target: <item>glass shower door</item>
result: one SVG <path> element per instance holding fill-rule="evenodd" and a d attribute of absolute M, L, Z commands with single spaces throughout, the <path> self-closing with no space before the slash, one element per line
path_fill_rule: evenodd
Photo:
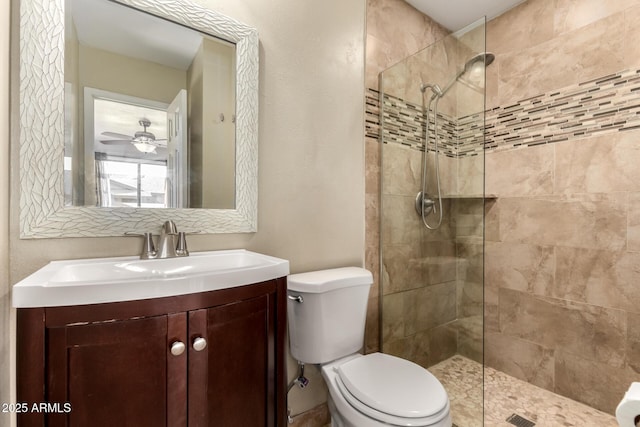
<path fill-rule="evenodd" d="M 453 421 L 459 427 L 483 426 L 483 294 L 484 216 L 484 122 L 485 101 L 484 69 L 494 58 L 485 52 L 485 23 L 482 19 L 436 43 L 382 72 L 380 76 L 381 198 L 381 346 L 383 352 L 410 360 L 430 370 L 443 384 L 449 396 Z"/>

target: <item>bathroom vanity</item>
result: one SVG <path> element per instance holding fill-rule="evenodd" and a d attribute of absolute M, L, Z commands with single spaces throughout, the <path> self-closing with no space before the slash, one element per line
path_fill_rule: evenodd
<path fill-rule="evenodd" d="M 198 253 L 190 260 L 141 261 L 127 258 L 111 263 L 137 271 L 142 266 L 151 266 L 135 285 L 130 277 L 124 280 L 134 288 L 147 286 L 146 292 L 156 292 L 177 282 L 185 294 L 101 303 L 17 308 L 17 398 L 28 410 L 18 415 L 18 426 L 130 426 L 134 427 L 185 426 L 286 426 L 286 361 L 285 357 L 286 311 L 286 277 L 288 262 L 263 266 L 250 264 L 254 253 L 243 251 L 219 251 L 227 253 L 239 267 L 215 266 L 218 253 L 201 257 L 213 272 L 203 274 L 170 273 L 177 269 L 170 263 L 181 262 L 191 266 L 199 264 Z M 18 306 L 27 305 L 21 297 L 29 287 L 35 296 L 34 276 L 49 277 L 49 282 L 42 285 L 52 293 L 73 281 L 66 262 L 53 262 L 16 286 Z M 231 267 L 246 279 L 248 271 L 270 270 L 265 276 L 279 276 L 267 280 L 246 284 L 228 272 Z M 91 265 L 97 272 L 105 263 L 83 260 L 72 265 L 77 274 Z M 162 265 L 170 265 L 161 278 L 147 278 L 162 271 Z M 102 283 L 89 283 L 84 286 L 102 288 Z M 66 278 L 65 283 L 56 285 L 55 278 Z M 121 292 L 116 298 L 127 299 Z M 109 287 L 116 280 L 103 284 Z M 199 286 L 200 292 L 190 292 Z"/>

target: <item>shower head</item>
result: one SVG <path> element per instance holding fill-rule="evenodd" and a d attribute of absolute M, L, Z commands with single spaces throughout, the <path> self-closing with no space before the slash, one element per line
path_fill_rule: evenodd
<path fill-rule="evenodd" d="M 483 52 L 476 55 L 471 58 L 466 62 L 462 73 L 466 72 L 472 68 L 475 64 L 480 62 L 484 62 L 485 67 L 490 65 L 494 61 L 495 57 L 494 53 L 487 52 Z"/>
<path fill-rule="evenodd" d="M 427 88 L 431 88 L 434 97 L 441 98 L 453 85 L 460 78 L 467 73 L 471 73 L 477 65 L 483 63 L 485 67 L 490 65 L 495 59 L 495 54 L 488 52 L 483 52 L 475 55 L 465 62 L 463 69 L 458 72 L 454 78 L 442 89 L 436 84 L 422 84 L 420 89 L 423 94 Z"/>

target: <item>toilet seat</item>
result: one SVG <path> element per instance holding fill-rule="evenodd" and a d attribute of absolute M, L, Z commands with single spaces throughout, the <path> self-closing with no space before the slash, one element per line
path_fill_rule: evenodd
<path fill-rule="evenodd" d="M 375 353 L 352 359 L 334 368 L 336 374 L 336 383 L 341 394 L 350 405 L 362 413 L 372 418 L 385 423 L 398 426 L 426 426 L 435 424 L 449 414 L 449 401 L 445 390 L 438 380 L 425 369 L 409 361 L 381 353 Z"/>

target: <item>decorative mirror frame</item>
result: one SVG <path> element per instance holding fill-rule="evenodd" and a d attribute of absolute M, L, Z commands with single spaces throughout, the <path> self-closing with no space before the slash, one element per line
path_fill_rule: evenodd
<path fill-rule="evenodd" d="M 20 20 L 20 238 L 43 238 L 121 236 L 126 232 L 154 232 L 168 219 L 174 219 L 181 231 L 207 233 L 257 232 L 258 102 L 259 42 L 257 30 L 223 15 L 186 0 L 109 0 L 127 7 L 132 7 L 236 44 L 237 73 L 236 100 L 236 209 L 177 209 L 65 207 L 63 185 L 64 127 L 64 0 L 21 0 Z"/>

